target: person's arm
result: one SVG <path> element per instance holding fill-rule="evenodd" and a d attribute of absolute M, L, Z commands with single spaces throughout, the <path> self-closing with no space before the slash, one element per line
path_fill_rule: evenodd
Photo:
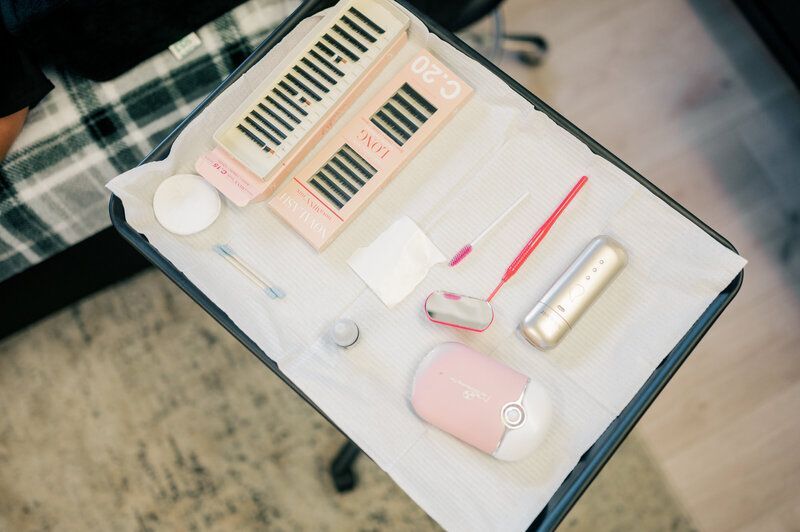
<path fill-rule="evenodd" d="M 0 83 L 0 162 L 4 159 L 14 141 L 18 136 L 23 126 L 29 110 L 39 102 L 53 87 L 37 65 L 28 55 L 19 43 L 14 40 L 3 25 L 1 16 L 0 19 L 0 64 L 2 68 L 3 79 Z"/>
<path fill-rule="evenodd" d="M 0 117 L 0 162 L 4 159 L 14 141 L 17 137 L 22 129 L 26 117 L 28 112 L 28 106 L 18 111 L 7 116 Z"/>

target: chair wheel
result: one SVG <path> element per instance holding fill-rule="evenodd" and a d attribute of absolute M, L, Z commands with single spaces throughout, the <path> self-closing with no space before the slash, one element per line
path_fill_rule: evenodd
<path fill-rule="evenodd" d="M 511 53 L 515 59 L 528 66 L 537 66 L 542 63 L 548 49 L 547 41 L 542 37 L 538 35 L 520 34 L 505 34 L 503 37 L 503 45 L 504 51 Z"/>
<path fill-rule="evenodd" d="M 340 471 L 333 475 L 334 487 L 338 493 L 345 493 L 353 490 L 357 483 L 356 474 L 351 470 L 346 470 L 344 471 Z"/>
<path fill-rule="evenodd" d="M 360 454 L 360 450 L 353 442 L 348 440 L 340 449 L 336 456 L 332 461 L 330 470 L 336 492 L 343 493 L 348 492 L 354 489 L 357 483 L 357 477 L 354 470 L 354 465 L 356 460 Z"/>

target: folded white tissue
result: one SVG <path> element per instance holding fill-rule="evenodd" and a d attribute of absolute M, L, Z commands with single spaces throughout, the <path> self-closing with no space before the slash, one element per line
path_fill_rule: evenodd
<path fill-rule="evenodd" d="M 442 253 L 416 224 L 413 220 L 404 216 L 396 221 L 368 246 L 359 248 L 348 260 L 348 264 L 387 307 L 391 308 L 405 298 L 424 279 L 431 267 L 447 260 Z"/>

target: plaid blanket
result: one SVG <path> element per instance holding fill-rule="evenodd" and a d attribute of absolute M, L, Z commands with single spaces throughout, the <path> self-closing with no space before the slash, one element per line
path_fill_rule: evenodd
<path fill-rule="evenodd" d="M 162 52 L 114 80 L 100 83 L 85 80 L 58 70 L 45 72 L 56 88 L 30 113 L 24 129 L 0 167 L 0 281 L 106 228 L 110 223 L 107 212 L 109 194 L 104 185 L 110 179 L 136 165 L 158 143 L 233 69 L 244 60 L 262 39 L 297 6 L 297 0 L 251 0 L 198 30 L 200 45 L 179 61 L 170 51 Z"/>

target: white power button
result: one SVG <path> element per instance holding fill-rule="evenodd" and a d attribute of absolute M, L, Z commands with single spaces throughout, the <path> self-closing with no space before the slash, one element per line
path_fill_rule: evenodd
<path fill-rule="evenodd" d="M 507 403 L 502 409 L 502 421 L 505 426 L 511 429 L 515 429 L 521 427 L 526 421 L 525 411 L 519 403 Z"/>
<path fill-rule="evenodd" d="M 571 288 L 569 293 L 570 301 L 577 299 L 583 295 L 585 291 L 584 287 L 580 284 L 576 284 Z"/>

